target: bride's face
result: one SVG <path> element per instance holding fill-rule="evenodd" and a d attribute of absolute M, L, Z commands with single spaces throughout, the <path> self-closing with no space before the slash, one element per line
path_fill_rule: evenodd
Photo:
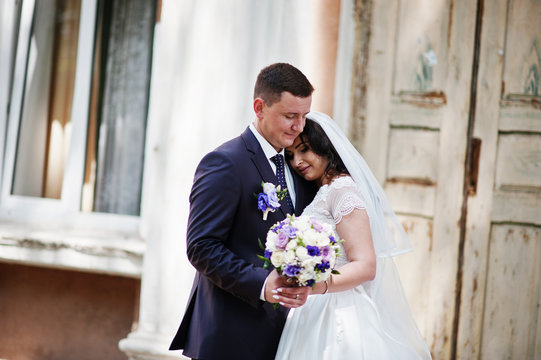
<path fill-rule="evenodd" d="M 298 136 L 290 147 L 285 148 L 286 159 L 290 162 L 290 164 L 297 173 L 309 181 L 316 181 L 319 187 L 327 182 L 327 178 L 324 173 L 328 163 L 328 158 L 318 155 L 312 151 L 309 143 L 302 141 L 301 136 Z"/>

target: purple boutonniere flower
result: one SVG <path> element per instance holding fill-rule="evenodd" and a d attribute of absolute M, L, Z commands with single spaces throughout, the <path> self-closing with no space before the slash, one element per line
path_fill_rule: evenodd
<path fill-rule="evenodd" d="M 268 195 L 263 193 L 259 193 L 258 198 L 258 209 L 262 211 L 266 211 L 266 209 L 270 206 L 269 204 Z"/>
<path fill-rule="evenodd" d="M 257 197 L 258 205 L 258 209 L 263 212 L 263 220 L 266 220 L 269 212 L 273 212 L 281 206 L 280 202 L 285 196 L 287 189 L 281 189 L 280 185 L 276 186 L 274 184 L 262 182 L 261 184 L 263 189 L 263 191 L 258 194 L 253 194 Z"/>

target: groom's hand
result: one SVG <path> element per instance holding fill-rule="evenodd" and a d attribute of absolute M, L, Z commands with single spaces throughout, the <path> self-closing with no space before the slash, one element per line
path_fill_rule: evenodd
<path fill-rule="evenodd" d="M 267 277 L 265 288 L 265 298 L 267 302 L 274 303 L 278 303 L 284 307 L 295 308 L 304 305 L 310 292 L 310 287 L 304 286 L 302 287 L 294 286 L 293 282 L 289 282 L 287 278 L 280 276 L 274 269 Z"/>

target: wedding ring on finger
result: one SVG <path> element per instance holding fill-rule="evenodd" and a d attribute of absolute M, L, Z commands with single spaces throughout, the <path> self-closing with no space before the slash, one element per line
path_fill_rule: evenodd
<path fill-rule="evenodd" d="M 295 300 L 296 299 L 300 298 L 299 297 L 299 294 L 296 294 Z"/>

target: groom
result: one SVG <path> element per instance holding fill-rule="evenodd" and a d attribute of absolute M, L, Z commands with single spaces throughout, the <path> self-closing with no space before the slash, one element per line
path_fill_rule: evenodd
<path fill-rule="evenodd" d="M 258 238 L 264 243 L 268 229 L 275 223 L 285 218 L 286 214 L 299 214 L 313 199 L 316 188 L 288 168 L 283 159 L 284 148 L 290 146 L 303 129 L 306 115 L 310 110 L 313 87 L 301 71 L 286 63 L 275 63 L 261 70 L 256 81 L 253 106 L 257 118 L 240 136 L 225 143 L 204 157 L 197 168 L 190 196 L 190 210 L 187 233 L 187 256 L 197 271 L 185 314 L 170 349 L 184 349 L 184 356 L 205 360 L 231 358 L 240 359 L 274 359 L 288 308 L 303 305 L 308 295 L 308 287 L 288 288 L 290 298 L 281 299 L 282 305 L 275 311 L 272 303 L 276 302 L 273 291 L 290 285 L 275 272 L 264 269 L 257 255 L 263 253 L 258 244 Z M 262 192 L 262 181 L 276 185 L 284 183 L 288 191 L 279 208 L 264 220 L 255 195 Z"/>

